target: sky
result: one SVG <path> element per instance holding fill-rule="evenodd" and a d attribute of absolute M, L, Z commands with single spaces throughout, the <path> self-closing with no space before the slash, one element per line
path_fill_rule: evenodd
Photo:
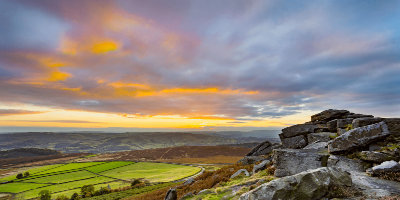
<path fill-rule="evenodd" d="M 0 5 L 0 132 L 24 130 L 162 130 L 241 130 L 274 129 L 309 121 L 312 114 L 331 108 L 384 117 L 400 117 L 400 1 L 338 0 L 305 1 L 245 0 L 145 0 L 117 0 L 113 1 L 97 0 L 71 0 L 65 1 L 43 0 L 3 0 Z"/>

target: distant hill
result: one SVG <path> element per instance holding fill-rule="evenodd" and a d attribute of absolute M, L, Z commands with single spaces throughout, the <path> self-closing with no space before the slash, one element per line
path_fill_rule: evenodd
<path fill-rule="evenodd" d="M 43 156 L 54 155 L 60 154 L 60 152 L 53 150 L 47 149 L 29 148 L 18 148 L 20 149 L 15 149 L 3 151 L 0 151 L 0 159 L 14 158 L 27 157 Z"/>
<path fill-rule="evenodd" d="M 65 153 L 75 153 L 82 152 L 99 153 L 114 152 L 155 148 L 162 148 L 174 146 L 209 146 L 225 144 L 237 144 L 247 142 L 258 142 L 260 139 L 251 139 L 245 140 L 233 137 L 211 134 L 198 134 L 178 132 L 152 132 L 130 133 L 62 133 L 40 132 L 33 132 L 29 133 L 0 134 L 0 150 L 6 150 L 18 148 L 46 148 L 64 152 Z"/>

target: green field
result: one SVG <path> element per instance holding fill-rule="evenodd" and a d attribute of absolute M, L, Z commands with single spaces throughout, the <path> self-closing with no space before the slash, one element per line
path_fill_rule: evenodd
<path fill-rule="evenodd" d="M 116 161 L 112 162 L 98 162 L 76 163 L 49 165 L 28 170 L 31 176 L 17 180 L 15 175 L 0 179 L 0 182 L 13 181 L 5 184 L 0 184 L 0 192 L 13 193 L 25 199 L 35 198 L 41 190 L 47 190 L 51 191 L 54 197 L 63 194 L 70 196 L 75 192 L 79 193 L 80 189 L 83 185 L 94 185 L 96 189 L 103 187 L 119 188 L 120 187 L 129 186 L 132 179 L 139 178 L 143 178 L 153 182 L 169 182 L 190 176 L 198 173 L 201 169 L 197 167 L 186 166 L 170 164 L 141 162 L 137 163 L 125 161 Z M 142 191 L 148 191 L 147 189 Z"/>

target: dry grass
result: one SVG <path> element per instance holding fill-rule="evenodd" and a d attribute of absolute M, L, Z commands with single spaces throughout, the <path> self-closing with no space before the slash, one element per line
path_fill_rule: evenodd
<path fill-rule="evenodd" d="M 376 177 L 384 179 L 388 180 L 400 182 L 400 172 L 387 172 L 385 173 L 381 173 Z"/>
<path fill-rule="evenodd" d="M 379 200 L 400 200 L 400 196 L 398 195 L 394 195 L 396 196 L 387 196 L 379 198 Z"/>
<path fill-rule="evenodd" d="M 336 186 L 332 186 L 329 188 L 328 195 L 325 197 L 330 198 L 349 198 L 359 196 L 363 195 L 362 194 L 358 189 L 352 187 L 342 186 L 338 186 L 334 185 Z"/>

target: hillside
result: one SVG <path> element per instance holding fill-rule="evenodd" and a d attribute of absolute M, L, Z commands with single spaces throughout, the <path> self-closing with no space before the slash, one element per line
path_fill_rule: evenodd
<path fill-rule="evenodd" d="M 237 147 L 225 146 L 179 146 L 177 147 L 159 148 L 153 149 L 139 150 L 111 153 L 101 154 L 94 157 L 86 158 L 80 161 L 111 161 L 115 160 L 134 161 L 159 161 L 166 162 L 189 163 L 233 163 L 237 161 L 251 150 L 250 148 Z"/>
<path fill-rule="evenodd" d="M 177 132 L 145 132 L 141 133 L 136 133 L 24 133 L 0 134 L 0 150 L 6 150 L 18 148 L 46 148 L 68 153 L 81 153 L 88 152 L 93 153 L 114 152 L 132 150 L 137 150 L 153 148 L 163 148 L 173 146 L 181 146 L 186 145 L 195 146 L 214 145 L 243 143 L 240 139 L 231 138 L 212 135 Z M 253 140 L 249 142 L 255 142 Z"/>

